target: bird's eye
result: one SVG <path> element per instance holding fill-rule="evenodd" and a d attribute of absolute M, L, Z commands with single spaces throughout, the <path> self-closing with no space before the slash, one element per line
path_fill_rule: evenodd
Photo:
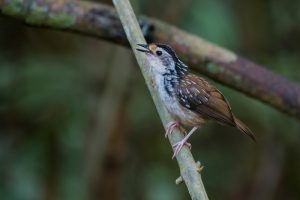
<path fill-rule="evenodd" d="M 156 51 L 156 53 L 159 57 L 160 56 L 162 55 L 162 51 L 158 51 L 160 50 Z"/>

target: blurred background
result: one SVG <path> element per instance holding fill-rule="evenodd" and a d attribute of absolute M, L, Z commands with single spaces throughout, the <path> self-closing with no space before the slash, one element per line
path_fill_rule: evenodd
<path fill-rule="evenodd" d="M 172 150 L 168 142 L 164 137 L 164 131 L 150 96 L 135 60 L 130 50 L 108 42 L 74 34 L 51 30 L 29 27 L 9 18 L 0 17 L 0 200 L 48 200 L 65 199 L 80 200 L 84 199 L 119 200 L 170 200 L 191 199 L 184 184 L 177 186 L 174 182 L 179 175 L 179 171 L 176 161 L 171 159 Z M 297 120 L 242 94 L 216 83 L 219 88 L 231 103 L 233 111 L 251 128 L 258 138 L 259 143 L 255 144 L 235 129 L 214 124 L 209 124 L 197 132 L 190 141 L 193 145 L 192 152 L 196 160 L 200 160 L 204 168 L 201 174 L 210 199 L 243 199 L 250 200 L 287 199 L 292 200 L 300 198 L 300 124 Z M 245 56 L 294 81 L 300 81 L 300 0 L 225 0 L 221 1 L 201 0 L 131 0 L 136 12 L 160 19 Z M 108 0 L 99 2 L 111 4 Z"/>

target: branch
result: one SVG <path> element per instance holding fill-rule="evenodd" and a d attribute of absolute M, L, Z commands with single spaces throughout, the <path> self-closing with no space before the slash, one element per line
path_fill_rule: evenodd
<path fill-rule="evenodd" d="M 149 90 L 156 106 L 158 112 L 163 123 L 166 124 L 170 121 L 174 121 L 169 114 L 159 98 L 153 81 L 154 75 L 151 73 L 150 68 L 151 67 L 145 55 L 135 50 L 139 42 L 145 44 L 146 42 L 142 33 L 139 25 L 137 21 L 134 13 L 128 0 L 112 0 L 115 6 L 119 15 L 123 26 L 130 44 L 133 49 L 134 53 L 142 72 Z M 199 200 L 203 200 L 208 199 L 207 195 L 202 182 L 201 177 L 197 170 L 197 166 L 193 157 L 188 147 L 185 146 L 179 153 L 176 157 L 178 163 L 180 168 L 181 175 L 187 187 L 192 199 Z M 169 135 L 169 140 L 172 146 L 179 141 L 183 139 L 183 136 L 177 129 L 173 134 Z"/>
<path fill-rule="evenodd" d="M 183 31 L 175 27 L 153 19 L 143 17 L 139 20 L 146 39 L 170 44 L 187 63 L 196 71 L 206 75 L 211 78 L 268 104 L 283 112 L 300 119 L 300 86 L 294 82 L 290 81 L 283 77 L 270 71 L 265 68 L 235 54 L 229 51 Z M 68 0 L 0 0 L 0 7 L 2 14 L 17 18 L 28 24 L 36 26 L 42 26 L 55 29 L 62 29 L 108 40 L 119 44 L 128 45 L 122 26 L 113 8 L 97 3 Z"/>

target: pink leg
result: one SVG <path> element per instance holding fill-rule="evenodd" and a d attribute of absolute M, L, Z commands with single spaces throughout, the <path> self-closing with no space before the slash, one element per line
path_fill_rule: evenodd
<path fill-rule="evenodd" d="M 178 154 L 183 147 L 185 145 L 189 146 L 191 149 L 191 144 L 187 143 L 188 140 L 191 135 L 196 131 L 198 127 L 193 127 L 191 131 L 180 141 L 173 145 L 174 151 L 174 155 L 173 153 L 172 159 Z"/>
<path fill-rule="evenodd" d="M 178 121 L 173 121 L 169 122 L 166 126 L 167 127 L 166 130 L 165 136 L 167 139 L 168 135 L 169 135 L 173 133 L 174 129 L 179 128 L 180 131 L 185 132 L 185 130 L 183 129 Z"/>

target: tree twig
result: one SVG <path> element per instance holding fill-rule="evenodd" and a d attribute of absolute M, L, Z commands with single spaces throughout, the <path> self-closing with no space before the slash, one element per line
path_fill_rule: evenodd
<path fill-rule="evenodd" d="M 123 26 L 130 44 L 134 51 L 135 56 L 137 60 L 149 90 L 156 106 L 157 110 L 164 125 L 168 122 L 173 120 L 170 115 L 165 108 L 159 98 L 156 90 L 156 86 L 152 84 L 153 75 L 150 70 L 150 64 L 146 58 L 146 56 L 135 50 L 138 43 L 146 43 L 134 13 L 128 0 L 112 0 L 120 17 Z M 196 200 L 208 199 L 201 178 L 201 176 L 197 170 L 197 166 L 193 157 L 188 147 L 184 147 L 179 153 L 176 157 L 180 168 L 181 175 L 185 183 L 192 198 Z M 179 131 L 175 131 L 174 133 L 169 136 L 169 140 L 172 145 L 184 138 L 183 136 Z"/>
<path fill-rule="evenodd" d="M 274 73 L 267 69 L 220 47 L 185 32 L 173 26 L 167 24 L 158 20 L 142 17 L 139 21 L 146 39 L 153 40 L 170 44 L 183 59 L 195 70 L 210 77 L 215 80 L 220 82 L 257 99 L 271 105 L 281 111 L 300 119 L 300 86 L 294 82 Z M 50 1 L 46 0 L 0 0 L 0 9 L 2 14 L 14 17 L 19 19 L 30 25 L 58 29 L 62 29 L 108 40 L 119 44 L 128 45 L 123 29 L 119 20 L 116 16 L 115 10 L 111 7 L 98 3 L 69 0 L 54 0 Z"/>

